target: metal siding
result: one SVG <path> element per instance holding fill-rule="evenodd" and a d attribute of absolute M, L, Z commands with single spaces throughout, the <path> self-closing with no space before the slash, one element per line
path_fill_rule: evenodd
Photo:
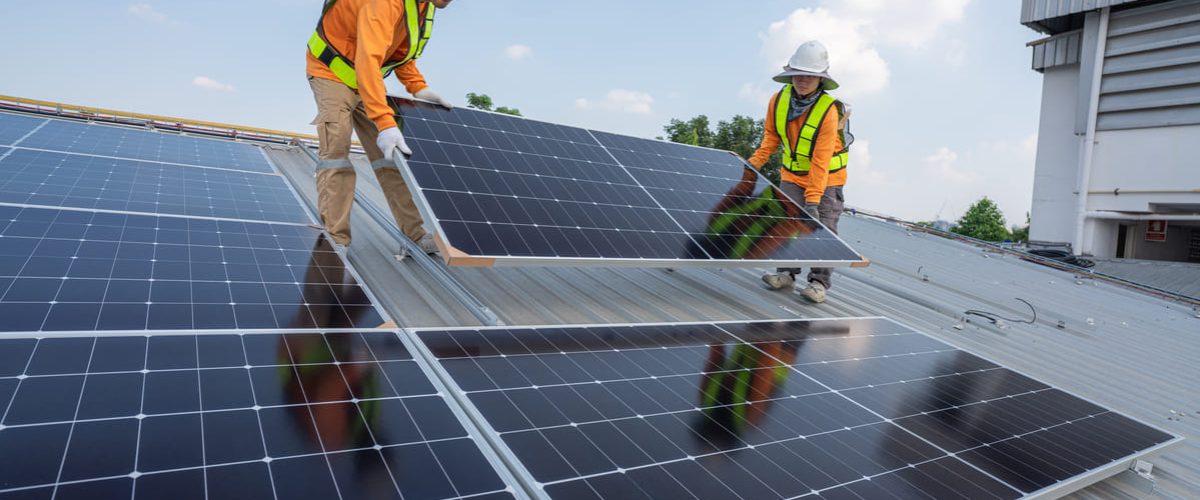
<path fill-rule="evenodd" d="M 1107 130 L 1200 124 L 1200 0 L 1181 0 L 1115 12 L 1111 16 L 1106 49 L 1097 122 L 1097 130 Z"/>
<path fill-rule="evenodd" d="M 1021 23 L 1026 25 L 1103 8 L 1138 2 L 1147 0 L 1022 0 Z"/>
<path fill-rule="evenodd" d="M 1075 64 L 1079 63 L 1081 31 L 1075 31 L 1054 36 L 1050 38 L 1035 42 L 1032 44 L 1033 56 L 1032 69 L 1039 71 L 1060 66 Z"/>

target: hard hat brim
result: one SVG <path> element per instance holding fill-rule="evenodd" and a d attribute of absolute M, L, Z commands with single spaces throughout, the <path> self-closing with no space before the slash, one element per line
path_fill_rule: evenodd
<path fill-rule="evenodd" d="M 787 84 L 791 83 L 791 77 L 796 76 L 817 76 L 822 78 L 822 88 L 825 90 L 834 90 L 840 86 L 827 72 L 816 72 L 803 70 L 792 68 L 785 68 L 785 70 L 773 77 L 773 80 L 782 84 Z"/>

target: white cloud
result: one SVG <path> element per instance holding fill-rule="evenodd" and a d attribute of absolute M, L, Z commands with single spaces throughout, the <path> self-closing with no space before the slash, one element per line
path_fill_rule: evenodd
<path fill-rule="evenodd" d="M 236 90 L 233 86 L 218 81 L 205 76 L 196 76 L 192 81 L 192 85 L 205 89 L 226 92 L 230 92 Z"/>
<path fill-rule="evenodd" d="M 820 40 L 829 50 L 831 74 L 841 85 L 840 95 L 851 96 L 882 91 L 887 85 L 890 74 L 887 64 L 880 55 L 867 35 L 865 21 L 841 15 L 823 7 L 813 9 L 804 8 L 795 10 L 786 18 L 771 24 L 763 38 L 763 52 L 773 71 L 778 71 L 783 67 L 799 45 L 808 40 Z"/>
<path fill-rule="evenodd" d="M 581 98 L 575 99 L 575 108 L 589 110 L 595 109 L 635 114 L 652 114 L 653 97 L 647 93 L 623 89 L 613 89 L 606 93 L 604 99 L 597 101 Z"/>
<path fill-rule="evenodd" d="M 1036 156 L 1038 141 L 1038 133 L 1031 133 L 1020 142 L 1020 147 L 1023 154 L 1031 159 Z"/>
<path fill-rule="evenodd" d="M 819 40 L 828 48 L 830 57 L 831 73 L 842 86 L 839 94 L 845 96 L 863 95 L 881 91 L 887 87 L 890 75 L 888 65 L 877 49 L 881 46 L 899 46 L 917 49 L 925 48 L 942 33 L 943 28 L 962 19 L 969 0 L 822 0 L 816 8 L 799 8 L 783 19 L 771 24 L 762 38 L 764 55 L 772 71 L 778 71 L 786 62 L 800 43 L 809 40 Z M 960 42 L 956 45 L 950 42 L 950 49 L 943 55 L 950 64 L 959 64 L 966 59 L 966 46 Z"/>
<path fill-rule="evenodd" d="M 857 140 L 851 145 L 850 160 L 850 182 L 874 185 L 880 185 L 885 184 L 888 180 L 886 173 L 873 167 L 869 141 L 865 140 Z"/>
<path fill-rule="evenodd" d="M 507 58 L 516 61 L 530 58 L 533 54 L 533 49 L 529 46 L 521 44 L 514 44 L 504 48 L 504 53 Z"/>
<path fill-rule="evenodd" d="M 944 146 L 939 148 L 932 154 L 922 159 L 926 165 L 926 173 L 935 179 L 942 182 L 963 183 L 971 183 L 979 177 L 973 172 L 963 170 L 957 166 L 958 154 L 949 148 Z"/>
<path fill-rule="evenodd" d="M 835 2 L 828 0 L 822 3 L 829 5 L 848 17 L 865 20 L 873 36 L 884 43 L 907 46 L 914 48 L 923 48 L 938 35 L 942 28 L 963 18 L 965 9 L 970 0 L 839 0 Z"/>
<path fill-rule="evenodd" d="M 153 22 L 160 23 L 166 22 L 169 19 L 167 15 L 156 10 L 149 3 L 138 3 L 129 5 L 127 9 L 128 13 L 140 19 Z"/>
<path fill-rule="evenodd" d="M 761 105 L 765 107 L 771 98 L 779 89 L 765 88 L 755 84 L 749 83 L 744 83 L 738 92 L 738 97 L 742 100 Z"/>

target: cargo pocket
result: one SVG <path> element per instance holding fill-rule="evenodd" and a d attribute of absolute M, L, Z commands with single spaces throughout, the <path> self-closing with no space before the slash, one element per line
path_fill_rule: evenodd
<path fill-rule="evenodd" d="M 328 108 L 320 110 L 311 123 L 316 126 L 320 144 L 321 159 L 343 158 L 347 158 L 350 150 L 352 128 L 350 118 L 350 112 L 344 109 L 336 108 Z"/>

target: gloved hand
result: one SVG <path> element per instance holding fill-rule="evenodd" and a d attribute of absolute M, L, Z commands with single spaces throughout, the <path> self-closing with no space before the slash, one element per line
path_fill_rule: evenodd
<path fill-rule="evenodd" d="M 819 219 L 818 208 L 820 204 L 809 203 L 805 203 L 803 207 L 804 212 L 814 219 Z"/>
<path fill-rule="evenodd" d="M 426 101 L 445 107 L 447 109 L 453 109 L 453 105 L 447 100 L 431 90 L 428 87 L 414 94 L 414 97 Z"/>
<path fill-rule="evenodd" d="M 378 146 L 382 151 L 387 160 L 392 160 L 394 152 L 397 149 L 407 157 L 412 155 L 412 152 L 399 129 L 396 127 L 391 127 L 381 131 L 378 136 L 376 141 Z"/>

